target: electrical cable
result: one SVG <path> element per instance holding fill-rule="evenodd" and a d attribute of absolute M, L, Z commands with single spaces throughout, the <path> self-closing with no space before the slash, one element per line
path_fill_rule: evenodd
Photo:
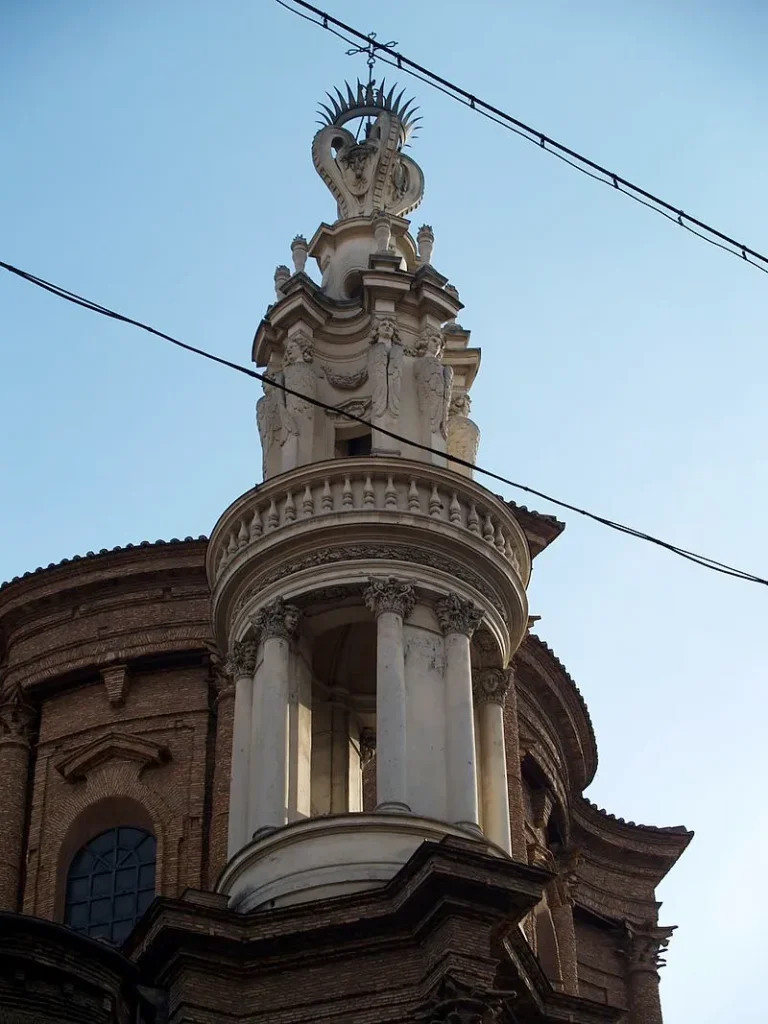
<path fill-rule="evenodd" d="M 606 185 L 671 221 L 702 240 L 740 259 L 768 275 L 768 256 L 744 244 L 588 158 L 419 64 L 395 50 L 388 44 L 377 42 L 374 34 L 366 34 L 303 0 L 275 0 L 280 6 L 305 20 L 330 32 L 353 48 L 350 52 L 361 52 L 366 48 L 381 62 L 398 69 L 435 89 L 536 146 L 596 181 Z M 297 6 L 315 14 L 320 20 L 298 10 Z M 357 39 L 367 44 L 364 48 L 358 46 Z"/>
<path fill-rule="evenodd" d="M 365 418 L 297 391 L 268 376 L 178 339 L 136 319 L 124 315 L 5 262 L 0 261 L 0 268 L 64 300 L 114 320 L 131 325 L 185 350 L 274 387 L 325 411 L 376 430 L 383 435 L 422 451 L 440 456 L 450 462 L 467 468 L 479 474 L 578 514 L 609 528 L 655 545 L 711 570 L 751 582 L 768 586 L 767 579 L 680 547 L 644 532 L 609 519 L 552 496 L 535 488 L 519 483 L 447 452 L 442 452 L 432 447 L 371 423 Z"/>

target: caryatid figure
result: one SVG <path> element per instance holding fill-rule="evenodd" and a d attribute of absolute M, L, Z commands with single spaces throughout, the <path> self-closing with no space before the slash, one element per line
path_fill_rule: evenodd
<path fill-rule="evenodd" d="M 419 399 L 420 409 L 429 417 L 430 434 L 433 441 L 438 438 L 447 439 L 448 417 L 453 381 L 453 368 L 443 365 L 442 358 L 444 343 L 443 334 L 435 329 L 428 329 L 422 336 L 419 348 L 420 352 L 415 364 L 415 375 Z"/>
<path fill-rule="evenodd" d="M 282 381 L 290 391 L 283 392 L 284 400 L 283 421 L 286 434 L 290 442 L 285 444 L 286 454 L 283 467 L 284 471 L 309 463 L 312 459 L 315 407 L 310 399 L 316 398 L 317 380 L 313 359 L 312 339 L 306 332 L 298 332 L 286 339 L 283 360 Z"/>
<path fill-rule="evenodd" d="M 387 420 L 390 425 L 399 417 L 404 350 L 395 319 L 388 316 L 379 317 L 374 320 L 368 361 L 369 377 L 371 384 L 371 411 L 374 424 Z"/>

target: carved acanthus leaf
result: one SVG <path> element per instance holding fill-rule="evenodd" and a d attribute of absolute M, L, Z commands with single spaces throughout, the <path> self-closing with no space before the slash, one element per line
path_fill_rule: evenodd
<path fill-rule="evenodd" d="M 625 937 L 623 951 L 627 959 L 627 965 L 630 972 L 639 971 L 656 973 L 660 968 L 666 965 L 664 957 L 675 927 L 661 927 L 651 922 L 640 925 L 636 925 L 626 921 L 625 926 Z"/>
<path fill-rule="evenodd" d="M 495 703 L 503 706 L 509 689 L 513 682 L 513 675 L 510 669 L 504 670 L 496 668 L 474 670 L 472 677 L 474 701 L 476 705 L 484 703 Z"/>
<path fill-rule="evenodd" d="M 371 578 L 369 584 L 364 593 L 365 604 L 376 617 L 388 612 L 395 613 L 405 619 L 411 614 L 416 602 L 416 597 L 413 585 L 399 580 L 394 577 L 383 579 Z"/>
<path fill-rule="evenodd" d="M 436 603 L 435 609 L 440 626 L 444 634 L 461 633 L 471 637 L 483 618 L 483 611 L 476 607 L 473 602 L 464 599 L 454 593 L 450 593 Z"/>
<path fill-rule="evenodd" d="M 278 598 L 259 610 L 252 620 L 253 627 L 265 640 L 275 638 L 290 640 L 297 631 L 301 613 L 295 605 L 286 603 L 282 598 Z"/>

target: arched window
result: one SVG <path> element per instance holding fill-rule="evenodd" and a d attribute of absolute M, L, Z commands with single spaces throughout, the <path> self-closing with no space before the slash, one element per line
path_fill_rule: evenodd
<path fill-rule="evenodd" d="M 65 923 L 79 932 L 117 944 L 123 941 L 154 898 L 155 892 L 156 841 L 152 834 L 142 829 L 130 827 L 120 827 L 105 831 L 91 840 L 75 854 L 68 871 L 65 901 Z"/>

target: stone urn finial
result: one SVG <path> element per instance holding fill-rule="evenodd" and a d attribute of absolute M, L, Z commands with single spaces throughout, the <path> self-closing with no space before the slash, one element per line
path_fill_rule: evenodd
<path fill-rule="evenodd" d="M 283 288 L 291 276 L 289 268 L 284 265 L 278 265 L 275 271 L 274 281 L 277 300 L 284 298 Z"/>
<path fill-rule="evenodd" d="M 419 260 L 422 265 L 429 265 L 431 262 L 434 244 L 434 233 L 431 226 L 425 224 L 420 227 L 417 234 L 417 240 L 419 256 Z"/>
<path fill-rule="evenodd" d="M 293 240 L 291 246 L 292 256 L 296 274 L 304 272 L 305 267 L 308 255 L 308 244 L 306 238 L 301 235 L 296 235 Z"/>

